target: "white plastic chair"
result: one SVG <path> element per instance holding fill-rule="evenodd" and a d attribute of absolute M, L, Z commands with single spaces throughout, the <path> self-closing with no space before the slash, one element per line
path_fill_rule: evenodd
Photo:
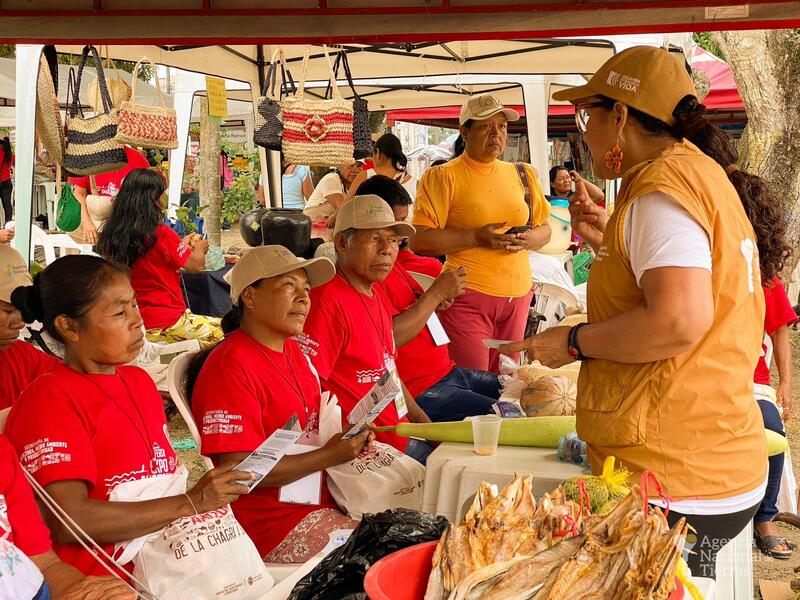
<path fill-rule="evenodd" d="M 4 433 L 6 422 L 11 409 L 10 407 L 0 410 L 0 434 Z"/>
<path fill-rule="evenodd" d="M 186 392 L 187 377 L 188 367 L 195 352 L 187 352 L 179 355 L 170 363 L 167 378 L 169 394 L 186 424 L 200 454 L 204 464 L 209 471 L 214 467 L 210 458 L 202 455 L 201 440 L 199 430 L 195 421 Z"/>
<path fill-rule="evenodd" d="M 79 253 L 84 254 L 93 254 L 91 245 L 82 244 L 78 244 L 66 234 L 48 234 L 37 225 L 31 223 L 31 230 L 30 259 L 34 261 L 35 255 L 35 249 L 38 245 L 43 248 L 46 266 L 52 263 L 58 258 L 56 255 L 56 248 L 60 249 L 60 256 L 67 254 L 66 250 L 75 250 Z M 5 229 L 15 228 L 15 221 L 8 221 L 5 225 Z"/>

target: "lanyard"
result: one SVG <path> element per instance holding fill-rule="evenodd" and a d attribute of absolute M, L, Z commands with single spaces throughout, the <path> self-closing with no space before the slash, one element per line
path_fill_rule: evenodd
<path fill-rule="evenodd" d="M 97 382 L 91 375 L 83 374 L 87 379 L 99 389 L 102 393 L 108 397 L 111 401 L 125 416 L 130 422 L 139 435 L 147 449 L 147 453 L 150 458 L 150 472 L 153 473 L 155 458 L 153 450 L 153 442 L 149 434 L 146 422 L 143 415 L 140 410 L 138 404 L 134 401 L 127 384 L 121 372 L 117 371 L 116 375 L 125 389 L 129 402 L 135 411 L 139 419 L 141 426 L 136 423 L 132 417 L 129 410 L 125 410 L 111 393 Z"/>
<path fill-rule="evenodd" d="M 302 403 L 305 411 L 307 426 L 310 422 L 309 417 L 309 412 L 305 396 L 303 393 L 302 388 L 294 370 L 290 366 L 286 352 L 282 354 L 285 362 L 286 370 L 292 375 L 293 383 L 289 379 L 276 363 L 265 347 L 245 333 L 241 332 L 251 344 L 255 346 L 261 355 L 270 363 L 287 385 L 287 386 L 293 390 Z"/>
<path fill-rule="evenodd" d="M 345 276 L 338 272 L 337 275 L 338 276 L 353 289 L 359 298 L 371 323 L 384 347 L 384 352 L 385 356 L 390 356 L 387 346 L 384 333 L 385 329 L 384 312 L 382 309 L 380 312 L 381 327 L 379 328 L 373 317 L 364 298 L 364 294 L 361 293 L 352 286 Z"/>

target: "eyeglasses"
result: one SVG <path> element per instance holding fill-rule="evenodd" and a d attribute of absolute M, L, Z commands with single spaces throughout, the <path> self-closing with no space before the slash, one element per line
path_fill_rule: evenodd
<path fill-rule="evenodd" d="M 605 103 L 597 101 L 599 102 L 588 103 L 577 105 L 575 111 L 575 120 L 578 131 L 582 134 L 586 133 L 588 123 L 590 114 L 589 109 L 603 105 Z"/>

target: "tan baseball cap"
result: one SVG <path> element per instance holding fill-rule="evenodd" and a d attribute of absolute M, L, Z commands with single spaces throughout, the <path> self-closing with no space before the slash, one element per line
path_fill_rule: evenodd
<path fill-rule="evenodd" d="M 520 117 L 519 113 L 515 110 L 504 107 L 497 97 L 491 94 L 480 94 L 482 95 L 471 96 L 462 106 L 459 119 L 459 125 L 463 125 L 470 120 L 485 120 L 501 112 L 504 114 L 509 122 L 517 121 Z"/>
<path fill-rule="evenodd" d="M 408 223 L 401 221 L 397 221 L 391 208 L 383 199 L 375 194 L 356 196 L 340 208 L 337 215 L 334 233 L 339 233 L 348 229 L 371 229 L 396 228 L 401 235 L 406 236 L 414 235 L 416 229 Z"/>
<path fill-rule="evenodd" d="M 0 245 L 0 299 L 10 304 L 12 292 L 18 287 L 27 286 L 31 286 L 33 282 L 26 264 L 21 254 L 9 246 L 4 245 Z"/>
<path fill-rule="evenodd" d="M 559 101 L 568 101 L 575 105 L 591 101 L 592 97 L 603 96 L 618 101 L 660 120 L 669 125 L 673 125 L 675 121 L 672 113 L 679 102 L 687 95 L 697 95 L 693 82 L 684 65 L 682 54 L 670 52 L 662 48 L 647 46 L 634 46 L 617 54 L 604 63 L 585 85 L 558 91 L 553 94 L 553 99 Z"/>
<path fill-rule="evenodd" d="M 332 262 L 326 258 L 317 258 L 306 260 L 297 257 L 285 247 L 278 245 L 266 245 L 248 250 L 225 277 L 231 287 L 230 296 L 234 305 L 238 304 L 241 295 L 245 288 L 262 279 L 274 277 L 299 269 L 304 269 L 307 274 L 311 288 L 331 281 L 335 275 L 335 268 Z"/>

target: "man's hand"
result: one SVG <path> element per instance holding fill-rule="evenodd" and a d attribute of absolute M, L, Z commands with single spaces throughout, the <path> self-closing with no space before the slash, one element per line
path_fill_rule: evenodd
<path fill-rule="evenodd" d="M 466 284 L 467 270 L 462 266 L 457 269 L 443 271 L 435 281 L 431 285 L 428 292 L 438 298 L 440 306 L 443 302 L 451 301 L 465 292 Z"/>
<path fill-rule="evenodd" d="M 67 589 L 62 597 L 65 600 L 136 600 L 137 594 L 120 580 L 110 577 L 87 577 L 72 585 Z"/>
<path fill-rule="evenodd" d="M 9 243 L 14 239 L 15 233 L 15 229 L 0 229 L 0 243 L 4 244 Z"/>
<path fill-rule="evenodd" d="M 792 416 L 791 413 L 793 402 L 791 386 L 790 382 L 781 382 L 776 391 L 776 403 L 778 407 L 782 409 L 781 419 L 785 422 Z"/>

